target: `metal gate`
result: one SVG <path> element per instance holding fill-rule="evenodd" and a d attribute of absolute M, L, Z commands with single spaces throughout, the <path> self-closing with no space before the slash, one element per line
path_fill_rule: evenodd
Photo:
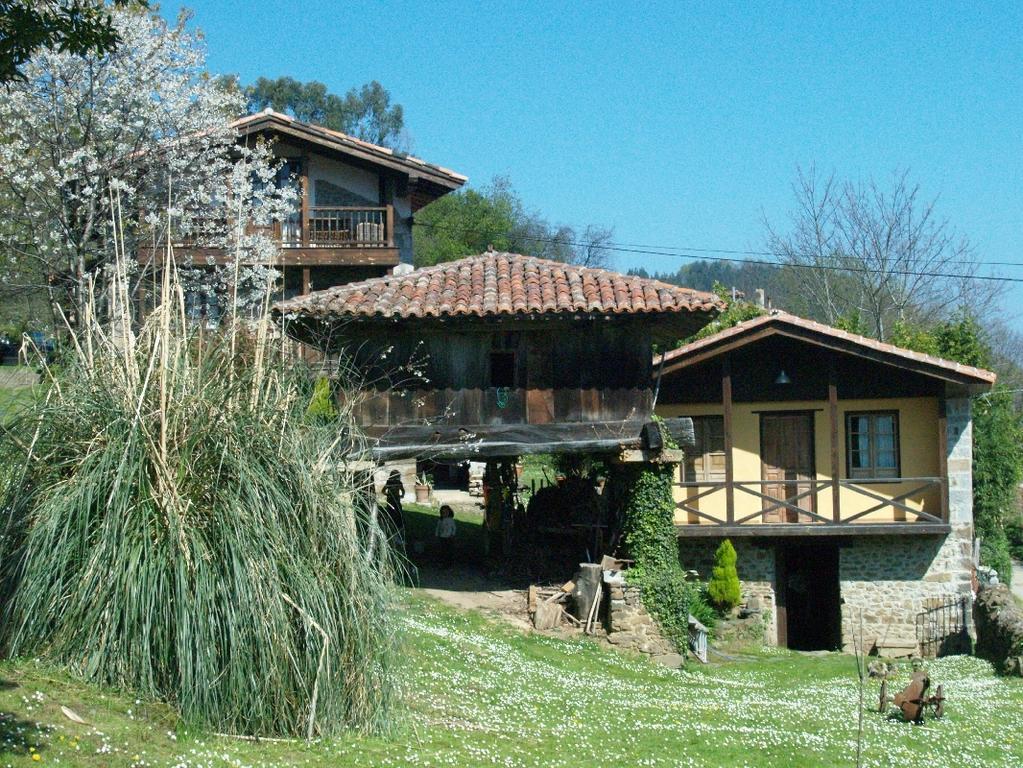
<path fill-rule="evenodd" d="M 924 610 L 916 615 L 916 635 L 920 648 L 921 655 L 926 658 L 935 658 L 941 656 L 969 653 L 971 649 L 971 642 L 968 630 L 969 622 L 970 601 L 968 597 L 935 598 L 929 599 Z"/>

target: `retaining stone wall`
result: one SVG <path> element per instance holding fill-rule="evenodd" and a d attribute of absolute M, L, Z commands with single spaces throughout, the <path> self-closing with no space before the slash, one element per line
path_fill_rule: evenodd
<path fill-rule="evenodd" d="M 611 584 L 610 589 L 610 608 L 608 616 L 608 642 L 620 648 L 637 651 L 657 657 L 675 654 L 675 649 L 672 643 L 662 636 L 656 621 L 643 607 L 641 599 L 641 591 L 639 587 L 626 584 L 622 585 Z"/>

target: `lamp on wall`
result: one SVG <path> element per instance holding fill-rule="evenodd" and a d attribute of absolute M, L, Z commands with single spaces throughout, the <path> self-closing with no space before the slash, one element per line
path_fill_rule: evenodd
<path fill-rule="evenodd" d="M 791 380 L 784 370 L 785 369 L 781 369 L 779 373 L 774 382 L 777 385 L 786 385 L 791 383 Z"/>

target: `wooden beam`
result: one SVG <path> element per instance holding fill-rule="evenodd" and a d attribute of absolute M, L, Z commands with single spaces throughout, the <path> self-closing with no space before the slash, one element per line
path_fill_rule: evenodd
<path fill-rule="evenodd" d="M 307 266 L 302 268 L 302 295 L 307 295 L 310 293 L 311 281 L 311 269 Z"/>
<path fill-rule="evenodd" d="M 935 365 L 926 361 L 913 359 L 883 350 L 879 350 L 861 343 L 798 327 L 767 325 L 733 337 L 728 337 L 717 344 L 699 349 L 692 353 L 667 362 L 664 366 L 664 375 L 673 374 L 684 369 L 723 355 L 770 336 L 781 336 L 804 342 L 835 352 L 862 358 L 948 382 L 971 385 L 983 382 L 976 376 Z"/>
<path fill-rule="evenodd" d="M 342 247 L 286 247 L 278 251 L 278 257 L 268 264 L 272 266 L 366 266 L 393 267 L 399 263 L 399 253 L 397 248 L 368 246 Z M 232 262 L 233 254 L 220 248 L 204 248 L 178 245 L 175 249 L 175 255 L 179 264 L 190 258 L 196 266 L 210 263 L 222 265 Z M 162 261 L 152 248 L 139 248 L 139 264 L 144 267 L 160 266 Z M 257 262 L 242 262 L 248 264 Z"/>
<path fill-rule="evenodd" d="M 643 463 L 666 464 L 681 464 L 684 460 L 684 451 L 680 450 L 667 449 L 657 452 L 646 449 L 626 449 L 621 451 L 615 459 L 616 463 Z"/>
<path fill-rule="evenodd" d="M 832 353 L 828 361 L 828 406 L 830 426 L 830 453 L 833 518 L 836 523 L 841 521 L 840 504 L 839 422 L 838 400 L 835 357 Z"/>
<path fill-rule="evenodd" d="M 393 205 L 388 204 L 386 208 L 386 220 L 385 218 L 386 234 L 388 247 L 393 248 L 395 243 L 394 234 L 394 209 Z"/>
<path fill-rule="evenodd" d="M 798 537 L 809 538 L 826 537 L 930 535 L 946 535 L 951 532 L 951 526 L 944 523 L 916 522 L 900 522 L 896 523 L 854 523 L 837 525 L 816 523 L 801 524 L 791 523 L 728 525 L 698 524 L 676 524 L 676 535 L 681 538 L 730 538 L 743 537 L 764 539 Z"/>
<path fill-rule="evenodd" d="M 730 357 L 726 355 L 723 360 L 721 384 L 722 388 L 725 473 L 726 518 L 729 523 L 733 522 L 735 513 L 734 502 L 733 435 L 731 361 Z"/>
<path fill-rule="evenodd" d="M 309 243 L 310 209 L 311 205 L 310 178 L 310 154 L 306 152 L 301 155 L 301 175 L 300 179 L 301 189 L 301 244 L 306 247 Z"/>

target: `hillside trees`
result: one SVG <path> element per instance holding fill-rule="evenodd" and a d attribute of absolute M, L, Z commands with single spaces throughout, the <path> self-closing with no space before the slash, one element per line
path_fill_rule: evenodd
<path fill-rule="evenodd" d="M 134 254 L 141 244 L 163 245 L 170 229 L 175 237 L 190 236 L 203 245 L 227 248 L 254 261 L 267 260 L 273 247 L 257 228 L 283 216 L 289 202 L 273 183 L 274 170 L 268 146 L 257 143 L 238 149 L 228 119 L 242 111 L 241 97 L 221 87 L 205 73 L 205 52 L 200 38 L 186 31 L 187 15 L 168 25 L 157 13 L 115 6 L 110 9 L 111 21 L 120 42 L 113 51 L 81 55 L 55 47 L 41 49 L 22 67 L 23 79 L 10 84 L 0 104 L 0 213 L 0 287 L 6 292 L 43 291 L 72 323 L 79 317 L 92 281 L 101 291 L 105 280 L 99 279 L 114 257 L 112 232 L 120 225 L 124 227 L 126 249 Z M 122 219 L 114 220 L 115 202 L 118 198 L 127 206 Z M 258 275 L 253 284 L 265 284 L 266 275 Z"/>
<path fill-rule="evenodd" d="M 324 126 L 376 144 L 402 149 L 409 141 L 404 135 L 404 112 L 401 104 L 391 104 L 391 93 L 375 80 L 356 88 L 352 88 L 343 96 L 330 93 L 325 84 L 317 81 L 302 82 L 290 77 L 266 78 L 261 76 L 255 83 L 244 88 L 244 94 L 249 111 L 254 113 L 268 107 L 292 115 L 300 120 Z"/>
<path fill-rule="evenodd" d="M 430 266 L 486 251 L 489 245 L 500 251 L 507 251 L 592 267 L 610 266 L 613 229 L 592 224 L 579 231 L 572 227 L 552 224 L 538 212 L 527 209 L 507 178 L 495 177 L 489 185 L 478 189 L 467 189 L 441 197 L 416 214 L 414 253 L 416 266 Z"/>

